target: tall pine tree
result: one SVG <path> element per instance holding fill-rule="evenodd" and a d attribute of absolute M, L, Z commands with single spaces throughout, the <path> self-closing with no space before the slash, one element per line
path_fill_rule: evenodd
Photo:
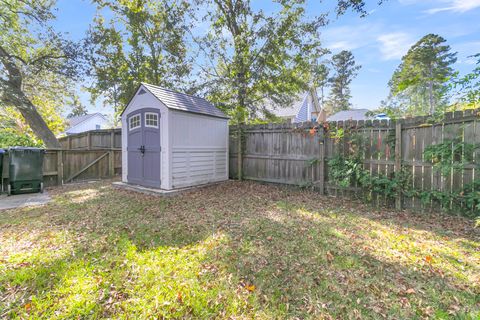
<path fill-rule="evenodd" d="M 399 105 L 412 115 L 418 115 L 433 114 L 437 111 L 440 111 L 447 106 L 446 94 L 448 90 L 448 82 L 455 72 L 452 66 L 456 61 L 456 53 L 452 52 L 450 46 L 446 44 L 446 40 L 439 35 L 429 34 L 422 38 L 410 48 L 406 55 L 402 58 L 402 62 L 394 73 L 389 83 L 390 89 L 392 95 L 399 98 L 404 101 Z"/>
<path fill-rule="evenodd" d="M 351 51 L 344 50 L 333 56 L 331 62 L 334 74 L 329 80 L 331 88 L 329 99 L 330 111 L 334 113 L 343 110 L 348 110 L 351 105 L 350 101 L 351 97 L 350 85 L 353 79 L 356 77 L 361 66 L 356 64 L 355 59 Z"/>

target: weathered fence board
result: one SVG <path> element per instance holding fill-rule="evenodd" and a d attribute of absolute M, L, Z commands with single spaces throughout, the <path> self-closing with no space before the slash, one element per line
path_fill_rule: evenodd
<path fill-rule="evenodd" d="M 121 148 L 121 131 L 120 127 L 115 129 L 110 129 L 94 130 L 78 134 L 70 135 L 59 139 L 63 149 L 88 149 L 86 150 L 94 149 Z"/>
<path fill-rule="evenodd" d="M 364 168 L 372 175 L 383 175 L 391 178 L 396 174 L 405 171 L 411 174 L 410 187 L 420 191 L 429 191 L 458 192 L 473 182 L 480 179 L 480 148 L 465 156 L 474 160 L 469 163 L 465 163 L 461 169 L 442 174 L 425 159 L 424 152 L 427 147 L 457 138 L 464 142 L 480 145 L 479 110 L 469 110 L 464 112 L 447 113 L 443 122 L 431 124 L 426 117 L 403 119 L 397 122 L 377 121 L 348 121 L 328 124 L 330 128 L 334 127 L 357 133 L 364 141 Z M 229 158 L 230 178 L 236 178 L 238 174 L 238 155 L 241 153 L 243 178 L 252 180 L 314 187 L 323 193 L 335 196 L 366 197 L 365 191 L 354 185 L 347 188 L 340 187 L 332 183 L 327 162 L 337 155 L 347 155 L 350 151 L 351 143 L 345 139 L 339 139 L 329 130 L 324 130 L 323 124 L 313 123 L 275 124 L 248 126 L 241 127 L 241 137 L 238 136 L 238 127 L 234 126 L 230 128 Z M 121 173 L 121 129 L 97 130 L 60 139 L 63 150 L 48 150 L 45 156 L 44 169 L 45 181 L 47 185 L 59 184 L 77 173 L 81 172 L 74 180 L 100 179 Z M 397 196 L 395 200 L 373 194 L 372 198 L 377 204 L 416 210 L 447 210 L 452 207 L 452 203 L 443 207 L 438 203 L 417 197 Z M 86 169 L 82 170 L 103 155 L 105 156 Z M 9 174 L 5 158 L 4 173 Z M 238 138 L 242 142 L 239 150 Z"/>
<path fill-rule="evenodd" d="M 452 203 L 442 208 L 439 204 L 420 197 L 422 192 L 440 191 L 445 192 L 458 192 L 474 181 L 480 179 L 480 149 L 476 149 L 471 156 L 474 162 L 466 163 L 458 170 L 452 170 L 447 174 L 441 174 L 425 157 L 424 152 L 427 147 L 457 138 L 466 143 L 480 145 L 479 110 L 469 110 L 464 112 L 446 113 L 444 121 L 434 124 L 426 117 L 403 119 L 395 122 L 381 121 L 342 121 L 327 124 L 330 128 L 334 127 L 355 132 L 364 139 L 364 168 L 372 175 L 380 175 L 392 178 L 403 171 L 408 172 L 411 176 L 409 188 L 417 190 L 416 196 L 411 197 L 398 195 L 395 200 L 384 196 L 372 195 L 374 201 L 381 205 L 418 210 L 447 210 L 452 208 Z M 351 186 L 347 188 L 336 186 L 329 177 L 328 161 L 337 155 L 347 155 L 351 146 L 347 139 L 338 139 L 332 131 L 323 129 L 323 124 L 310 123 L 300 124 L 278 124 L 247 126 L 242 128 L 242 138 L 243 178 L 254 180 L 307 186 L 314 185 L 324 193 L 336 196 L 365 196 L 357 186 Z M 237 157 L 239 153 L 237 141 L 237 126 L 230 129 L 230 177 L 237 178 Z M 312 135 L 312 127 L 317 131 Z"/>
<path fill-rule="evenodd" d="M 70 177 L 74 176 L 72 182 L 88 180 L 95 180 L 112 177 L 121 173 L 121 129 L 111 129 L 107 130 L 96 130 L 64 137 L 59 139 L 63 149 L 53 150 L 47 150 L 44 156 L 43 173 L 45 186 L 49 186 L 62 185 Z M 0 185 L 5 185 L 8 180 L 8 153 L 4 158 L 2 181 L 0 181 Z M 108 154 L 93 165 L 83 170 L 87 166 L 103 154 Z"/>
<path fill-rule="evenodd" d="M 44 156 L 43 171 L 45 187 L 59 185 L 67 182 L 66 180 L 74 174 L 79 172 L 98 157 L 106 153 L 109 154 L 97 163 L 73 178 L 71 182 L 90 180 L 96 180 L 104 178 L 108 178 L 121 173 L 121 150 L 115 149 L 76 150 L 68 150 L 61 149 L 57 150 L 47 150 Z M 8 154 L 4 157 L 3 174 L 3 184 L 7 182 L 9 177 L 8 166 Z"/>
<path fill-rule="evenodd" d="M 323 143 L 319 134 L 312 135 L 307 132 L 313 127 L 299 125 L 277 124 L 266 125 L 262 125 L 244 128 L 243 133 L 244 138 L 243 167 L 244 178 L 254 180 L 301 185 L 323 185 L 323 164 L 318 160 L 323 158 Z M 230 176 L 234 178 L 237 174 L 237 162 L 238 152 L 236 130 L 238 128 L 234 127 L 229 130 L 233 133 L 230 138 Z"/>

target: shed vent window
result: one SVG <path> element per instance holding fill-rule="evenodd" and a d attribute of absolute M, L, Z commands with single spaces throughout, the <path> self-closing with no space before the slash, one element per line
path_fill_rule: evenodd
<path fill-rule="evenodd" d="M 158 128 L 158 114 L 156 113 L 145 113 L 145 126 L 148 127 Z"/>
<path fill-rule="evenodd" d="M 134 115 L 136 116 L 132 116 L 129 120 L 129 130 L 132 130 L 137 128 L 140 127 L 140 115 Z"/>

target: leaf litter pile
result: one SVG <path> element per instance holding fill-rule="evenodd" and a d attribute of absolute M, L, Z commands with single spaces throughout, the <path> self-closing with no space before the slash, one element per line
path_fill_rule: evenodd
<path fill-rule="evenodd" d="M 357 319 L 372 318 L 403 319 L 407 318 L 476 319 L 480 318 L 480 243 L 478 229 L 474 229 L 472 221 L 450 216 L 384 211 L 344 199 L 321 197 L 317 193 L 288 187 L 232 181 L 165 198 L 113 189 L 108 182 L 70 186 L 50 190 L 55 201 L 42 207 L 0 211 L 0 318 L 194 318 L 269 319 L 274 318 Z"/>

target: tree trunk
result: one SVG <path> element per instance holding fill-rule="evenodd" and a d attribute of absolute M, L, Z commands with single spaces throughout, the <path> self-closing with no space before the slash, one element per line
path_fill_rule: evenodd
<path fill-rule="evenodd" d="M 238 98 L 238 110 L 237 114 L 238 118 L 238 132 L 237 136 L 238 142 L 238 154 L 237 163 L 238 179 L 241 180 L 243 179 L 243 142 L 242 144 L 243 136 L 242 127 L 245 122 L 245 115 L 244 117 L 246 92 L 244 82 L 245 84 L 245 77 L 243 72 L 240 72 L 238 78 L 239 89 Z"/>
<path fill-rule="evenodd" d="M 32 130 L 37 137 L 42 140 L 47 148 L 61 148 L 61 145 L 58 140 L 47 125 L 43 118 L 38 112 L 36 108 L 31 102 L 25 95 L 25 94 L 18 89 L 17 96 L 21 97 L 21 102 L 15 106 L 25 119 L 25 120 Z"/>
<path fill-rule="evenodd" d="M 242 138 L 243 140 L 242 129 L 241 124 L 238 124 L 237 127 L 237 176 L 238 180 L 242 180 L 243 178 L 243 151 L 242 146 L 243 148 Z"/>
<path fill-rule="evenodd" d="M 47 148 L 61 148 L 61 145 L 33 104 L 25 94 L 22 89 L 23 76 L 21 70 L 16 64 L 14 58 L 0 45 L 0 58 L 1 66 L 8 72 L 8 80 L 2 82 L 2 89 L 0 92 L 2 100 L 8 104 L 15 106 L 25 119 L 25 120 L 37 137 L 42 140 Z"/>
<path fill-rule="evenodd" d="M 429 94 L 430 113 L 431 115 L 434 113 L 435 109 L 434 101 L 433 96 L 433 73 L 432 66 L 430 66 L 429 69 L 429 74 L 430 78 L 428 86 Z"/>
<path fill-rule="evenodd" d="M 432 81 L 429 81 L 429 96 L 430 112 L 431 116 L 434 112 L 435 110 L 435 108 L 433 96 L 433 86 Z"/>

